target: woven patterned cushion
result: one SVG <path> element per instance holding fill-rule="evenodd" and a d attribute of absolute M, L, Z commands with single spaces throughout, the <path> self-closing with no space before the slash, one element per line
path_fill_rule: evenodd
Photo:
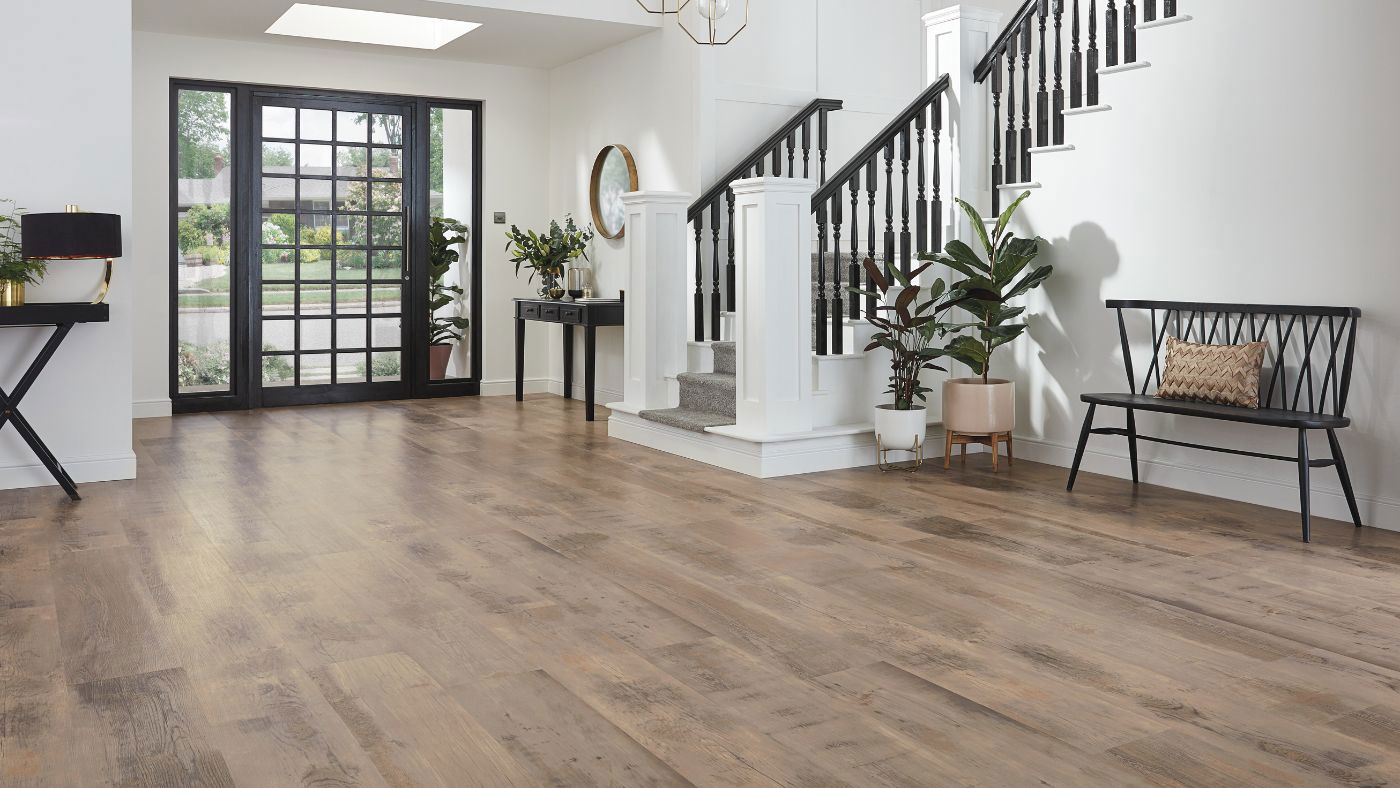
<path fill-rule="evenodd" d="M 1157 392 L 1158 398 L 1199 401 L 1258 409 L 1259 405 L 1259 380 L 1266 347 L 1265 343 L 1257 342 L 1241 345 L 1222 345 L 1196 344 L 1169 337 L 1164 373 Z"/>

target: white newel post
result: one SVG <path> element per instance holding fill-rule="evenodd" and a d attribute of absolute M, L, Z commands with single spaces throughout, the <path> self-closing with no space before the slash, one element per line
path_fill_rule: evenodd
<path fill-rule="evenodd" d="M 624 403 L 607 407 L 633 413 L 643 410 L 675 407 L 675 377 L 686 369 L 686 321 L 687 229 L 686 212 L 691 199 L 689 194 L 669 192 L 633 192 L 622 196 L 626 212 L 625 236 L 628 254 L 629 274 L 624 303 Z"/>
<path fill-rule="evenodd" d="M 932 12 L 923 17 L 926 30 L 926 83 L 931 84 L 944 74 L 949 74 L 951 95 L 947 101 L 946 140 L 940 151 L 942 172 L 947 174 L 944 195 L 944 215 L 945 239 L 971 240 L 971 226 L 951 198 L 960 197 L 989 214 L 992 205 L 990 139 L 991 111 L 988 85 L 974 82 L 975 66 L 990 48 L 1002 29 L 1002 13 L 964 4 Z"/>
<path fill-rule="evenodd" d="M 781 178 L 754 178 L 735 182 L 736 283 L 737 401 L 736 431 L 747 436 L 762 437 L 810 431 L 813 427 L 812 270 L 813 225 L 811 199 L 818 185 L 813 181 Z"/>

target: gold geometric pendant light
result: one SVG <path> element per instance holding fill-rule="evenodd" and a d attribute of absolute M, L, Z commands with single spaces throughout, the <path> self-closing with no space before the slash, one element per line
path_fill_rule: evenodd
<path fill-rule="evenodd" d="M 672 14 L 677 14 L 692 0 L 637 0 L 638 3 L 647 13 L 659 15 Z"/>
<path fill-rule="evenodd" d="M 749 0 L 688 0 L 678 8 L 677 17 L 679 25 L 695 43 L 707 46 L 721 46 L 729 44 L 748 26 L 750 13 Z"/>

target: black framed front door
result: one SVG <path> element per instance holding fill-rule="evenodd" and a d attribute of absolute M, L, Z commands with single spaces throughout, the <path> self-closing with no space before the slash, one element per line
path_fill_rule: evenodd
<path fill-rule="evenodd" d="M 478 101 L 396 96 L 172 79 L 171 394 L 175 412 L 479 394 L 481 372 L 481 209 L 482 105 Z M 458 296 L 429 314 L 428 228 L 435 217 L 445 215 L 472 228 L 445 282 Z M 429 373 L 430 341 L 452 344 L 448 372 Z M 429 327 L 445 318 L 470 317 L 470 327 L 446 338 Z"/>
<path fill-rule="evenodd" d="M 258 405 L 280 405 L 399 398 L 409 394 L 403 363 L 408 342 L 404 291 L 417 292 L 406 255 L 407 219 L 405 195 L 413 193 L 416 172 L 404 142 L 414 134 L 412 105 L 254 94 L 252 106 L 258 162 L 251 196 L 258 209 L 254 242 L 252 347 Z"/>

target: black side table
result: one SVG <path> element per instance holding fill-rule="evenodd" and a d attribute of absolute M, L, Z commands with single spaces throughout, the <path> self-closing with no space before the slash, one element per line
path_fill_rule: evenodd
<path fill-rule="evenodd" d="M 573 326 L 583 326 L 585 333 L 585 391 L 586 421 L 594 421 L 595 383 L 596 328 L 600 326 L 623 326 L 624 309 L 622 300 L 603 300 L 564 302 L 545 299 L 515 299 L 516 334 L 516 401 L 522 400 L 524 391 L 524 353 L 525 325 L 528 320 L 563 324 L 563 397 L 572 399 L 573 367 Z"/>
<path fill-rule="evenodd" d="M 35 303 L 0 308 L 0 327 L 35 326 L 53 326 L 55 330 L 31 363 L 12 392 L 7 393 L 0 387 L 0 430 L 8 423 L 12 423 L 30 448 L 72 500 L 81 500 L 76 485 L 18 409 L 20 403 L 76 323 L 109 322 L 109 306 L 105 303 Z"/>

